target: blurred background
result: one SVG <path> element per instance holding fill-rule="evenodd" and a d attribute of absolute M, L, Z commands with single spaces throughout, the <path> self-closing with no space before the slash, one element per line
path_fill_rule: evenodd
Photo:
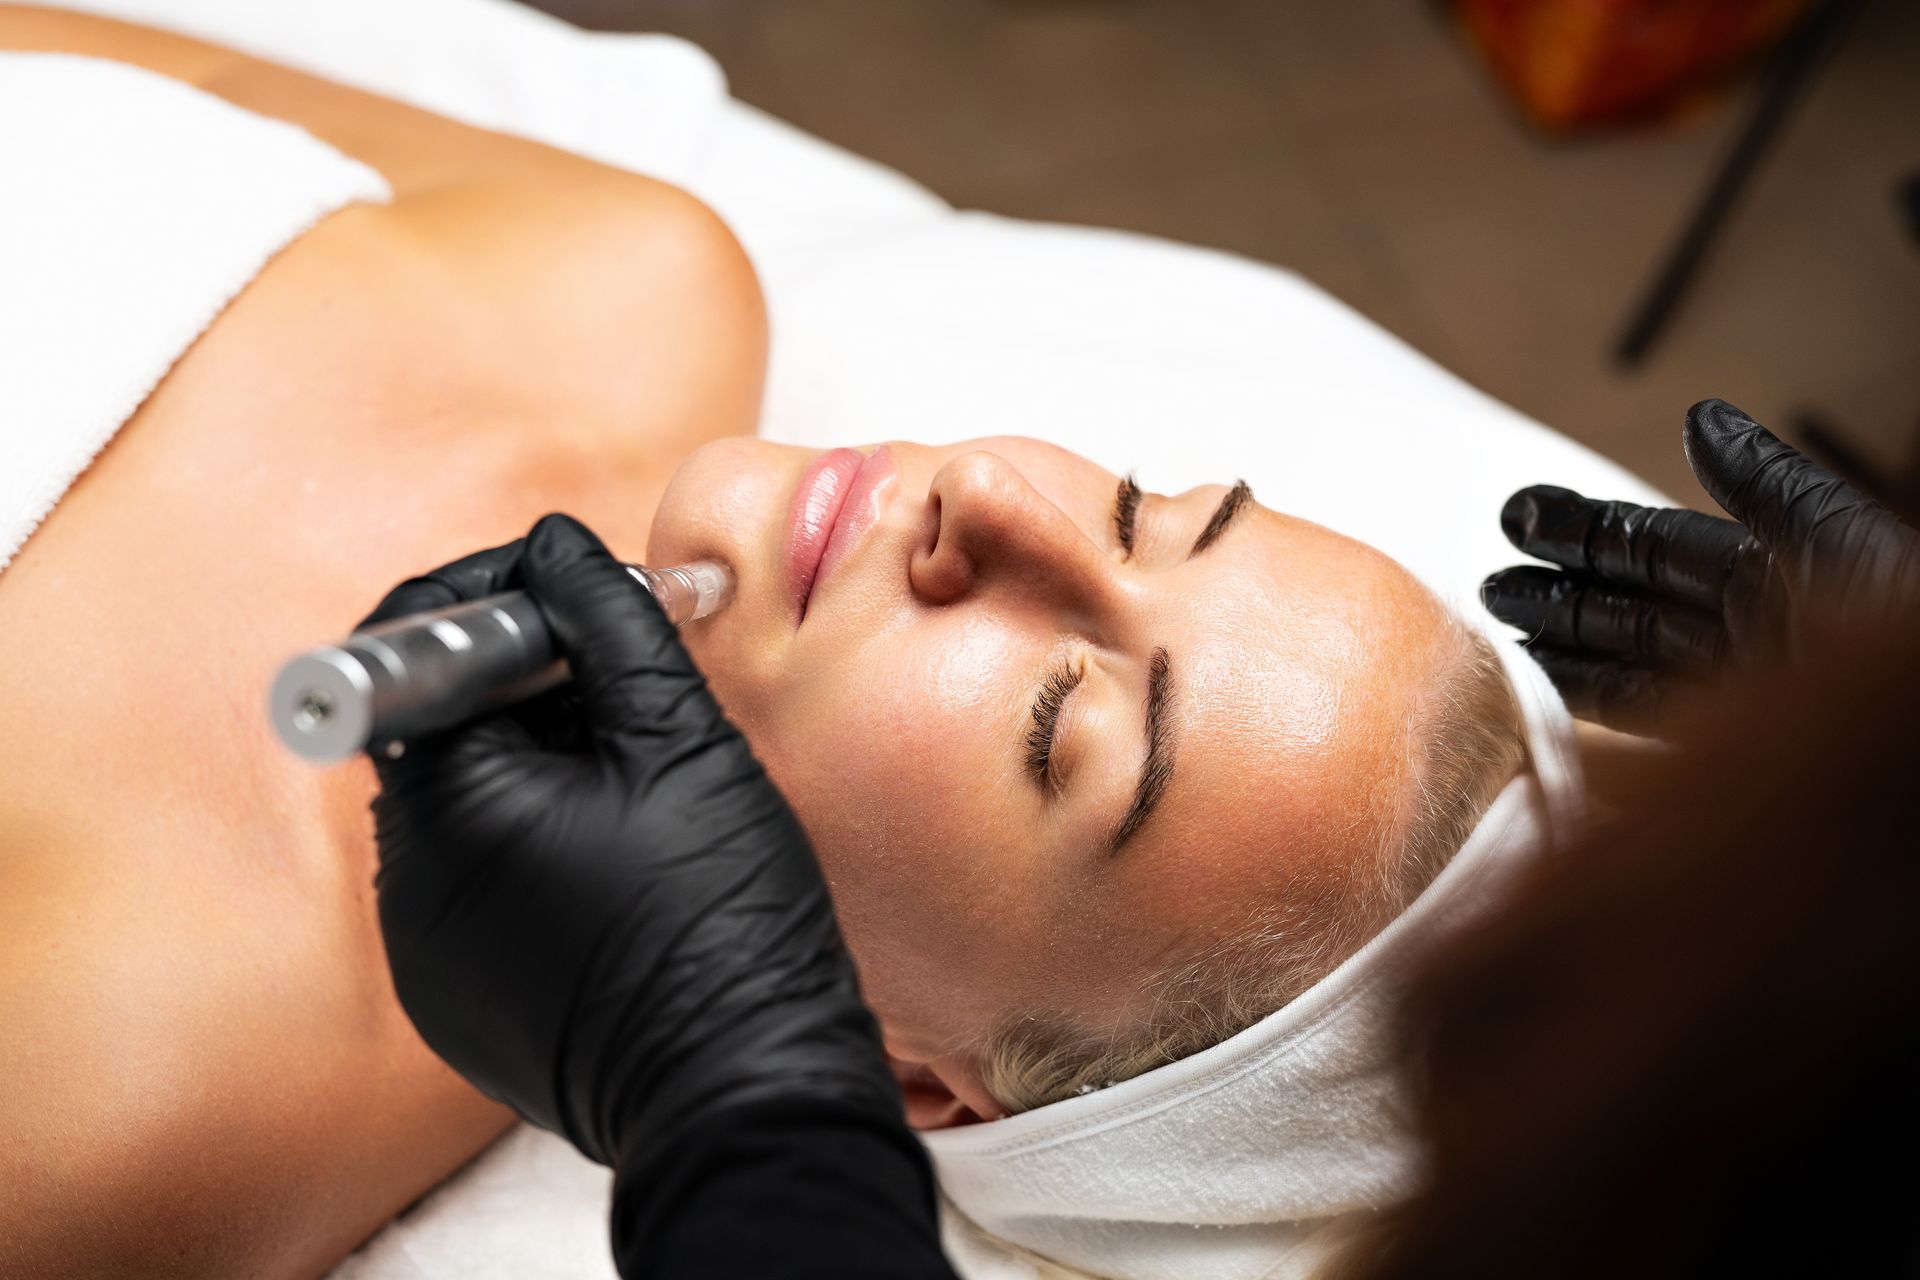
<path fill-rule="evenodd" d="M 1694 400 L 1719 395 L 1875 486 L 1920 488 L 1920 2 L 1895 0 L 539 0 L 539 7 L 588 28 L 679 33 L 708 49 L 728 72 L 735 95 L 813 133 L 905 172 L 956 205 L 1026 218 L 1127 228 L 1258 258 L 1304 275 L 1479 387 L 1634 469 L 1687 504 L 1705 503 L 1677 448 L 1682 414 Z"/>

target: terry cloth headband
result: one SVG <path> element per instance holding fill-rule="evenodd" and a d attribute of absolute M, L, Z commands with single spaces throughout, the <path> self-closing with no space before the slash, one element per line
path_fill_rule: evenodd
<path fill-rule="evenodd" d="M 1493 638 L 1522 712 L 1532 766 L 1500 793 L 1457 854 L 1407 910 L 1351 958 L 1280 1011 L 1208 1050 L 1108 1088 L 1008 1118 L 924 1135 L 951 1206 L 992 1237 L 1080 1269 L 1119 1280 L 1275 1280 L 1308 1274 L 1324 1257 L 1331 1222 L 1345 1214 L 1389 1205 L 1408 1190 L 1414 1155 L 1389 1039 L 1397 976 L 1424 940 L 1487 903 L 1505 877 L 1579 811 L 1580 787 L 1569 712 L 1539 666 L 1511 636 Z M 965 1265 L 965 1229 L 948 1233 Z"/>

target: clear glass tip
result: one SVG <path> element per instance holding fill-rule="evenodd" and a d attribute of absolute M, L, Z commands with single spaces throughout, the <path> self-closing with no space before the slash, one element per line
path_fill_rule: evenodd
<path fill-rule="evenodd" d="M 719 561 L 702 560 L 662 569 L 630 565 L 629 570 L 649 589 L 670 621 L 677 626 L 713 615 L 731 603 L 734 587 L 733 573 Z"/>

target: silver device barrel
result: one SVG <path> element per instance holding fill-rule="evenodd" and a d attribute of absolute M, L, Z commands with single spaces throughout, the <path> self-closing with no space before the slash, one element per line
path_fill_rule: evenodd
<path fill-rule="evenodd" d="M 523 592 L 509 592 L 387 622 L 355 633 L 339 644 L 304 652 L 281 668 L 269 692 L 269 716 L 282 741 L 297 754 L 321 764 L 342 761 L 371 744 L 393 743 L 445 729 L 563 683 L 567 668 L 557 657 L 546 620 L 533 600 Z M 628 566 L 636 578 L 651 591 L 675 626 L 714 613 L 731 601 L 731 573 L 716 562 L 704 561 L 663 570 Z"/>

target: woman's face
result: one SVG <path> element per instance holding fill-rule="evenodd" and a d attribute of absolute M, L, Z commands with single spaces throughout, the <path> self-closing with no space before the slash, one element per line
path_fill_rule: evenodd
<path fill-rule="evenodd" d="M 897 1057 L 940 1065 L 1011 1010 L 1118 1016 L 1147 972 L 1215 939 L 1253 909 L 1332 891 L 1399 805 L 1410 702 L 1438 659 L 1441 606 L 1393 562 L 1362 544 L 1258 506 L 1225 484 L 1167 497 L 1143 492 L 1081 457 L 1033 439 L 998 438 L 938 449 L 903 443 L 825 453 L 739 438 L 703 447 L 675 475 L 652 526 L 648 561 L 665 565 L 711 555 L 735 566 L 739 594 L 727 612 L 686 628 L 684 640 L 811 833 L 869 997 Z"/>

